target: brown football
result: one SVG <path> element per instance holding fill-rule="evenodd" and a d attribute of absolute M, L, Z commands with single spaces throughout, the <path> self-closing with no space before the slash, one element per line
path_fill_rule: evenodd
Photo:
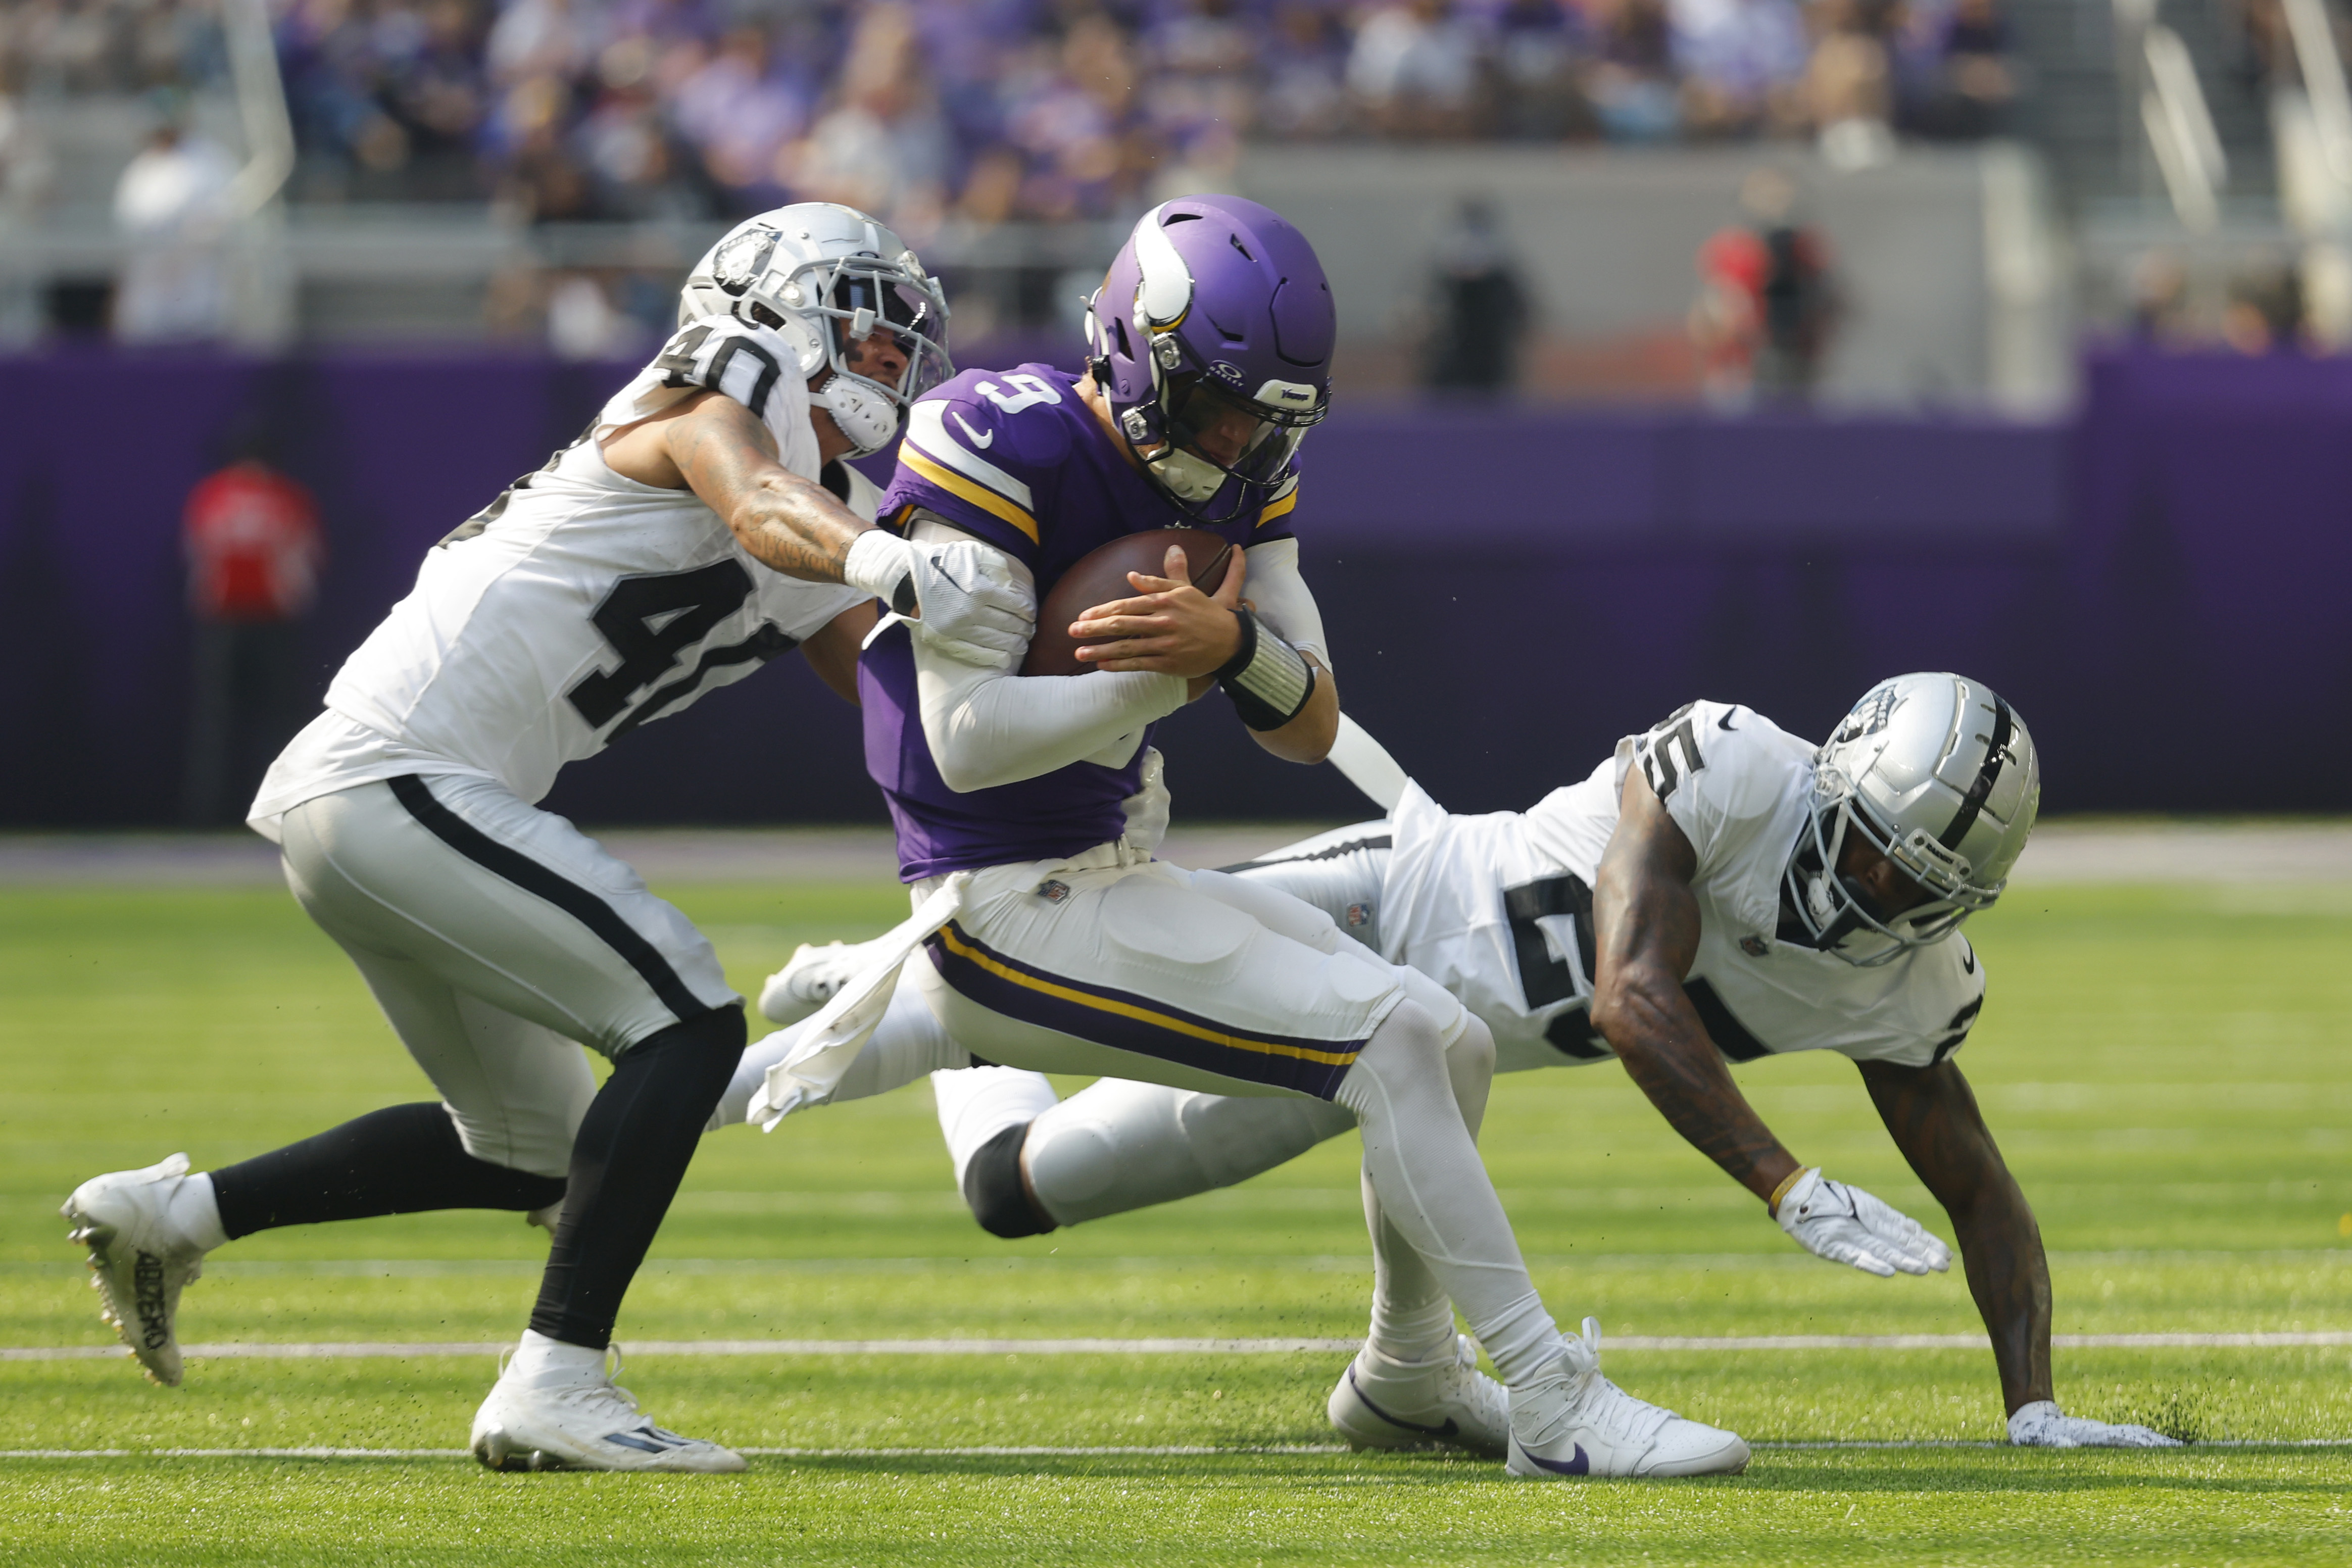
<path fill-rule="evenodd" d="M 1050 588 L 1038 610 L 1035 633 L 1019 672 L 1024 676 L 1081 675 L 1097 668 L 1076 658 L 1078 643 L 1068 635 L 1068 626 L 1086 611 L 1100 605 L 1137 595 L 1126 574 L 1132 571 L 1157 576 L 1164 571 L 1165 552 L 1171 545 L 1184 548 L 1192 585 L 1210 594 L 1223 581 L 1233 546 L 1212 532 L 1171 527 L 1129 534 L 1102 545 L 1073 564 Z"/>

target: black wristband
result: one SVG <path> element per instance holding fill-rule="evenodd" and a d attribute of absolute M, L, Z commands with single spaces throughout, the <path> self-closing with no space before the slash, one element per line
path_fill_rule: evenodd
<path fill-rule="evenodd" d="M 1277 730 L 1297 717 L 1310 700 L 1316 685 L 1316 670 L 1297 649 L 1264 626 L 1250 609 L 1235 610 L 1243 638 L 1235 656 L 1214 673 L 1219 685 L 1234 701 L 1237 713 L 1247 727 L 1259 731 Z"/>

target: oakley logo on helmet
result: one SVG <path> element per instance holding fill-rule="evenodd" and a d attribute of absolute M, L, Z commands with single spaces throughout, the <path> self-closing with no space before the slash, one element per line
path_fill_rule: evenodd
<path fill-rule="evenodd" d="M 1227 362 L 1222 360 L 1211 364 L 1208 374 L 1218 380 L 1237 388 L 1244 384 L 1244 374 L 1239 368 Z"/>

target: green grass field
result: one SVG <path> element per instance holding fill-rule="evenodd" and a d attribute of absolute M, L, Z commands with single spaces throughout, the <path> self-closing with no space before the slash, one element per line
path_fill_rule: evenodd
<path fill-rule="evenodd" d="M 1723 1482 L 1513 1486 L 1491 1464 L 1330 1452 L 1321 1405 L 1343 1354 L 632 1357 L 625 1378 L 664 1425 L 772 1453 L 733 1479 L 491 1475 L 456 1457 L 181 1457 L 163 1449 L 457 1449 L 492 1373 L 490 1358 L 194 1360 L 183 1389 L 148 1386 L 126 1362 L 0 1360 L 0 1563 L 2318 1563 L 2352 1561 L 2352 1448 L 2288 1446 L 2352 1436 L 2352 1351 L 2332 1348 L 2060 1350 L 2060 1396 L 2075 1414 L 2150 1421 L 2208 1444 L 2162 1454 L 2031 1453 L 1975 1446 L 2002 1434 L 1990 1354 L 1982 1350 L 1608 1352 L 1619 1383 L 1761 1444 L 1747 1476 Z M 2352 1331 L 2352 892 L 2325 888 L 2019 890 L 1971 931 L 1992 976 L 1986 1016 L 1961 1058 L 2044 1226 L 2063 1332 Z M 709 1139 L 622 1320 L 621 1340 L 1355 1335 L 1370 1282 L 1349 1139 L 1239 1190 L 1014 1245 L 992 1241 L 963 1215 L 922 1089 Z M 281 892 L 225 889 L 73 891 L 0 889 L 0 1346 L 52 1348 L 107 1342 L 55 1207 L 79 1179 L 184 1149 L 203 1169 L 425 1091 L 346 963 Z M 1554 1311 L 1600 1316 L 1609 1334 L 1954 1333 L 1979 1326 L 1958 1276 L 1878 1281 L 1799 1255 L 1748 1199 L 1674 1138 L 1614 1067 L 1501 1079 L 1485 1147 Z M 220 1252 L 182 1308 L 190 1342 L 484 1342 L 510 1339 L 527 1313 L 544 1238 L 512 1217 L 446 1214 L 268 1234 Z M 1794 1150 L 1941 1226 L 1842 1061 L 1798 1059 L 1742 1069 L 1748 1092 Z M 877 930 L 905 907 L 891 888 L 667 888 L 710 931 L 746 992 L 800 940 Z"/>

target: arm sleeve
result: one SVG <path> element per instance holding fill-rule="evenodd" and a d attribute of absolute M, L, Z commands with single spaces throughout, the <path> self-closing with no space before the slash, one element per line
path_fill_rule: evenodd
<path fill-rule="evenodd" d="M 1318 605 L 1298 570 L 1298 546 L 1296 538 L 1251 543 L 1246 552 L 1247 574 L 1242 593 L 1255 605 L 1259 617 L 1281 637 L 1301 650 L 1311 650 L 1327 669 L 1334 669 Z"/>
<path fill-rule="evenodd" d="M 933 762 L 948 787 L 963 794 L 1035 777 L 1087 759 L 1121 766 L 1132 755 L 1149 725 L 1182 707 L 1188 684 L 1178 677 L 1156 673 L 1095 671 L 1077 677 L 1021 677 L 1001 669 L 975 667 L 940 656 L 919 637 L 913 645 L 920 719 Z M 957 532 L 936 519 L 919 518 L 912 531 L 917 540 L 953 538 Z"/>

